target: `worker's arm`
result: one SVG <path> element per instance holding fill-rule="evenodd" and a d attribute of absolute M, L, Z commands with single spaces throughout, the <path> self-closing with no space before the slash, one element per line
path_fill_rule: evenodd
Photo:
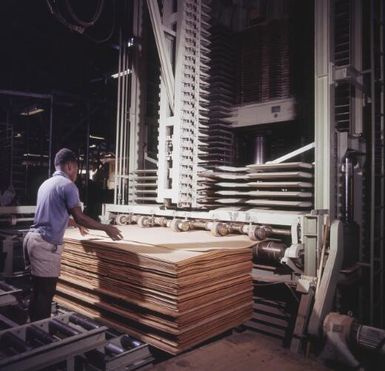
<path fill-rule="evenodd" d="M 111 239 L 115 240 L 119 240 L 123 238 L 120 230 L 114 226 L 109 224 L 103 224 L 98 222 L 84 214 L 79 206 L 77 206 L 69 210 L 74 219 L 76 223 L 84 227 L 92 229 L 101 230 L 105 232 Z"/>
<path fill-rule="evenodd" d="M 70 218 L 69 217 L 68 223 L 68 227 L 73 227 L 78 228 L 82 236 L 84 236 L 88 234 L 89 233 L 88 229 L 83 226 L 80 225 L 76 223 L 74 219 Z"/>

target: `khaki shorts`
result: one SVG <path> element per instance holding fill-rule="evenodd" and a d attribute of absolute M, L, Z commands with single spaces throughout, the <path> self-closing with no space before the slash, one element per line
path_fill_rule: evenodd
<path fill-rule="evenodd" d="M 28 232 L 25 237 L 23 243 L 23 248 L 26 267 L 31 266 L 31 275 L 39 277 L 57 277 L 60 275 L 61 257 L 63 245 L 54 245 L 44 240 L 38 232 Z"/>

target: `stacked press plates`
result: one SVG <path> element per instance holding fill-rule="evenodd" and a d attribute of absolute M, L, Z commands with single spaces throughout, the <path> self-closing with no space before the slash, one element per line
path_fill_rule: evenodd
<path fill-rule="evenodd" d="M 247 175 L 247 167 L 218 166 L 213 169 L 200 173 L 201 179 L 200 199 L 201 204 L 204 204 L 208 206 L 224 206 L 228 205 L 233 206 L 243 206 L 247 200 L 247 191 L 249 187 L 247 183 L 248 180 Z"/>
<path fill-rule="evenodd" d="M 269 47 L 268 56 L 267 60 L 269 65 L 269 83 L 267 91 L 269 92 L 267 97 L 264 97 L 266 100 L 288 98 L 291 93 L 290 69 L 289 46 L 289 30 L 288 21 L 285 19 L 272 21 L 267 27 L 267 38 L 266 43 Z"/>
<path fill-rule="evenodd" d="M 266 208 L 281 209 L 310 210 L 313 205 L 313 168 L 312 164 L 300 162 L 291 162 L 289 163 L 250 165 L 247 166 L 249 172 L 248 176 L 249 180 L 248 184 L 251 189 L 247 193 L 249 198 L 245 203 L 249 205 Z"/>
<path fill-rule="evenodd" d="M 136 170 L 131 173 L 129 178 L 130 182 L 129 191 L 129 198 L 132 203 L 143 203 L 150 204 L 156 202 L 157 190 L 157 170 Z"/>
<path fill-rule="evenodd" d="M 296 211 L 301 210 L 305 211 L 311 209 L 313 205 L 313 167 L 311 164 L 302 162 L 290 162 L 292 163 L 269 164 L 261 164 L 249 165 L 245 167 L 240 167 L 218 166 L 214 170 L 202 172 L 201 176 L 204 180 L 200 190 L 201 204 L 205 202 L 209 207 L 226 205 L 247 208 L 257 208 L 279 210 L 291 210 Z"/>
<path fill-rule="evenodd" d="M 231 32 L 221 25 L 216 25 L 210 28 L 210 48 L 208 53 L 210 69 L 201 74 L 201 79 L 200 100 L 201 108 L 199 119 L 199 165 L 197 170 L 208 169 L 212 169 L 220 165 L 227 165 L 233 162 L 233 134 L 231 130 L 230 123 L 226 120 L 231 113 L 231 109 L 234 101 L 233 85 L 234 73 L 234 55 L 232 37 Z M 197 206 L 202 206 L 206 207 L 210 202 L 206 195 L 207 185 L 207 178 L 198 176 L 197 180 L 196 199 Z"/>
<path fill-rule="evenodd" d="M 62 270 L 58 285 L 56 300 L 65 307 L 100 320 L 109 326 L 128 333 L 172 354 L 176 354 L 190 348 L 203 341 L 241 324 L 252 317 L 251 243 L 246 236 L 237 235 L 224 237 L 215 237 L 206 231 L 193 231 L 185 233 L 176 233 L 167 228 L 152 228 L 145 231 L 137 226 L 120 226 L 124 237 L 123 241 L 112 241 L 95 231 L 85 237 L 81 236 L 76 229 L 67 229 L 65 236 L 65 245 L 62 258 Z"/>
<path fill-rule="evenodd" d="M 215 166 L 232 164 L 233 158 L 233 134 L 231 130 L 230 123 L 226 120 L 231 114 L 231 110 L 234 100 L 233 94 L 234 64 L 234 58 L 232 37 L 232 33 L 223 26 L 218 25 L 211 27 L 211 45 L 210 52 L 211 66 L 209 78 L 209 91 L 207 104 L 208 110 L 208 125 L 206 130 L 201 133 L 207 133 L 208 137 L 202 137 L 201 141 L 207 145 L 206 168 L 212 168 Z"/>
<path fill-rule="evenodd" d="M 291 62 L 289 52 L 289 24 L 287 19 L 276 19 L 269 22 L 257 25 L 239 33 L 238 48 L 238 81 L 237 94 L 239 103 L 246 103 L 265 102 L 276 99 L 284 99 L 290 97 L 292 93 L 292 82 L 290 76 Z"/>
<path fill-rule="evenodd" d="M 210 88 L 210 49 L 211 45 L 210 34 L 211 7 L 209 0 L 186 0 L 183 7 L 179 7 L 180 17 L 184 19 L 180 35 L 183 40 L 179 45 L 178 55 L 182 56 L 177 61 L 175 79 L 181 83 L 180 94 L 175 95 L 176 100 L 180 100 L 176 105 L 180 119 L 180 126 L 178 142 L 178 148 L 174 148 L 174 152 L 180 160 L 177 165 L 178 169 L 179 200 L 178 204 L 185 207 L 196 206 L 197 202 L 196 198 L 198 182 L 196 176 L 199 168 L 204 168 L 212 160 L 208 149 L 209 125 L 209 101 L 208 97 Z M 173 136 L 178 135 L 174 132 Z"/>

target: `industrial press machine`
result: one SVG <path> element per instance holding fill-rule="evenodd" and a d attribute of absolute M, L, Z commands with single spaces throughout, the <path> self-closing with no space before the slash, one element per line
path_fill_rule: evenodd
<path fill-rule="evenodd" d="M 383 293 L 383 271 L 375 261 L 379 251 L 375 245 L 375 235 L 383 241 L 383 233 L 371 224 L 383 225 L 383 181 L 376 178 L 375 171 L 384 171 L 383 88 L 373 81 L 384 72 L 383 58 L 372 51 L 369 59 L 366 44 L 383 51 L 383 26 L 372 24 L 373 18 L 384 16 L 383 3 L 374 0 L 370 2 L 334 0 L 296 1 L 283 0 L 228 1 L 186 0 L 141 1 L 135 0 L 127 12 L 132 29 L 121 30 L 119 53 L 116 158 L 114 167 L 115 195 L 113 204 L 104 204 L 103 219 L 118 224 L 138 223 L 141 227 L 164 226 L 180 232 L 203 228 L 216 235 L 244 233 L 255 241 L 253 274 L 256 282 L 290 282 L 300 299 L 291 345 L 292 350 L 300 350 L 304 334 L 318 336 L 326 314 L 331 310 L 337 283 L 343 281 L 358 282 L 356 277 L 369 277 L 368 286 L 356 291 L 360 299 L 341 290 L 339 308 L 346 312 L 353 308 L 356 315 L 372 324 L 383 325 L 383 299 L 376 304 L 375 292 L 380 284 Z M 379 205 L 379 212 L 369 211 L 375 204 Z M 358 300 L 369 304 L 354 307 Z"/>
<path fill-rule="evenodd" d="M 384 143 L 384 38 L 385 10 L 382 0 L 146 0 L 133 0 L 124 2 L 120 32 L 117 85 L 116 157 L 109 167 L 115 196 L 113 203 L 103 205 L 102 220 L 120 225 L 135 223 L 144 228 L 159 226 L 171 228 L 176 233 L 186 233 L 195 229 L 204 229 L 217 236 L 235 233 L 246 234 L 253 242 L 253 277 L 256 287 L 284 285 L 298 302 L 290 338 L 291 350 L 303 351 L 305 339 L 320 337 L 325 318 L 324 333 L 347 364 L 357 366 L 356 359 L 346 352 L 346 339 L 332 332 L 335 324 L 346 330 L 359 346 L 384 351 L 381 332 L 375 332 L 343 317 L 326 315 L 334 308 L 341 313 L 351 312 L 360 321 L 380 327 L 384 327 L 384 182 L 385 162 Z M 24 216 L 15 208 L 0 210 L 4 218 L 13 223 Z M 15 243 L 5 236 L 5 247 Z M 268 301 L 261 300 L 259 304 L 266 307 Z"/>

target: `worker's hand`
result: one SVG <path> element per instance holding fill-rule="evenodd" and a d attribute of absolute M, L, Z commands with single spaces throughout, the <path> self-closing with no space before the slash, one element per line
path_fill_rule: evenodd
<path fill-rule="evenodd" d="M 105 231 L 108 236 L 113 240 L 120 240 L 124 237 L 123 236 L 120 230 L 114 226 L 112 225 L 106 225 Z"/>
<path fill-rule="evenodd" d="M 90 231 L 86 228 L 80 225 L 77 225 L 78 228 L 82 236 L 84 236 L 88 234 L 89 232 Z"/>

